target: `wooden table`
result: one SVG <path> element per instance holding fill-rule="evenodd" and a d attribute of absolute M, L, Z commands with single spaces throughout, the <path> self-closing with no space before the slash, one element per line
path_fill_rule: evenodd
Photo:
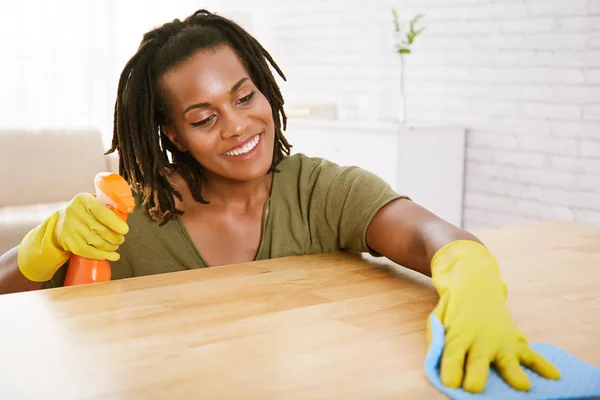
<path fill-rule="evenodd" d="M 130 279 L 94 285 L 0 296 L 0 399 L 72 399 L 76 398 L 163 399 L 420 399 L 442 398 L 424 377 L 423 362 L 426 352 L 425 321 L 438 299 L 428 279 L 410 271 L 397 271 L 382 260 L 377 264 L 344 253 L 282 259 Z M 531 342 L 549 341 L 600 367 L 600 227 L 589 227 L 567 223 L 549 222 L 477 233 L 497 256 L 509 289 L 509 305 L 518 323 Z"/>

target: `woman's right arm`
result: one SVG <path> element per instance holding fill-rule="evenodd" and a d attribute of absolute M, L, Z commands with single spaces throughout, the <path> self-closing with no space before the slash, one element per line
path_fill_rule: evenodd
<path fill-rule="evenodd" d="M 21 272 L 18 266 L 18 245 L 0 256 L 0 295 L 5 294 L 43 289 L 44 282 L 33 282 L 26 278 Z"/>
<path fill-rule="evenodd" d="M 69 204 L 54 213 L 26 235 L 19 245 L 0 257 L 0 294 L 41 289 L 69 259 L 72 253 L 91 259 L 117 261 L 120 257 L 117 250 L 129 228 L 127 224 L 112 211 L 101 203 L 92 194 L 82 193 L 73 198 Z"/>

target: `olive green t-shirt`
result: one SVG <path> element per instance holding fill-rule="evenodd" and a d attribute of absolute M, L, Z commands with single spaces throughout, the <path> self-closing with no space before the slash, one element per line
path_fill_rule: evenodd
<path fill-rule="evenodd" d="M 270 197 L 265 205 L 269 210 L 266 219 L 263 211 L 262 235 L 256 260 L 336 251 L 367 252 L 377 256 L 366 244 L 366 233 L 371 220 L 381 208 L 393 200 L 406 196 L 399 195 L 381 178 L 361 168 L 340 166 L 324 159 L 307 157 L 301 153 L 284 158 L 277 167 L 280 172 L 274 174 Z M 119 261 L 111 263 L 113 280 L 131 277 L 209 267 L 193 243 L 185 227 L 179 218 L 162 225 L 151 219 L 145 207 L 141 207 L 141 199 L 136 196 L 136 210 L 128 217 L 129 232 L 118 251 L 121 257 Z M 62 286 L 66 272 L 65 264 L 45 287 Z"/>

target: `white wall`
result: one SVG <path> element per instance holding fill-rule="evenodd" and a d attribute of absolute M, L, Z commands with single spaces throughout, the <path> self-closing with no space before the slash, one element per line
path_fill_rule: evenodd
<path fill-rule="evenodd" d="M 0 65 L 0 128 L 84 128 L 93 127 L 102 131 L 104 144 L 109 147 L 112 134 L 113 110 L 120 72 L 129 58 L 135 53 L 144 32 L 165 21 L 188 13 L 201 5 L 200 1 L 170 0 L 127 1 L 109 0 L 98 1 L 86 0 L 5 0 L 0 2 L 0 30 L 2 58 Z"/>
<path fill-rule="evenodd" d="M 418 13 L 425 14 L 426 33 L 416 43 L 415 52 L 407 61 L 408 123 L 415 126 L 458 126 L 468 129 L 465 206 L 465 227 L 471 229 L 504 225 L 542 219 L 559 219 L 600 224 L 600 0 L 373 0 L 369 1 L 311 0 L 297 2 L 261 0 L 257 8 L 265 25 L 264 40 L 290 79 L 284 90 L 289 103 L 298 101 L 350 99 L 363 103 L 361 115 L 380 120 L 393 120 L 397 106 L 398 62 L 392 50 L 393 39 L 390 8 L 394 6 L 405 20 Z M 247 9 L 246 2 L 228 0 L 221 9 Z"/>
<path fill-rule="evenodd" d="M 0 123 L 3 128 L 24 126 L 36 128 L 57 127 L 83 127 L 100 123 L 103 118 L 108 115 L 104 101 L 105 96 L 106 72 L 112 51 L 109 45 L 109 38 L 106 34 L 109 9 L 109 3 L 99 2 L 81 2 L 73 0 L 69 1 L 0 1 L 0 30 L 2 58 L 0 65 Z"/>
<path fill-rule="evenodd" d="M 487 227 L 540 219 L 560 219 L 585 222 L 600 223 L 600 0 L 546 0 L 511 2 L 477 2 L 456 6 L 440 1 L 435 8 L 423 10 L 431 20 L 428 41 L 423 41 L 422 54 L 414 58 L 414 68 L 410 75 L 411 85 L 410 106 L 414 113 L 423 120 L 433 113 L 442 124 L 454 123 L 466 126 L 469 130 L 466 171 L 465 220 L 467 228 Z"/>
<path fill-rule="evenodd" d="M 0 2 L 0 31 L 4 60 L 0 65 L 0 124 L 4 126 L 99 126 L 109 140 L 112 123 L 112 110 L 118 74 L 146 30 L 176 16 L 181 18 L 201 7 L 228 14 L 238 11 L 249 11 L 253 33 L 273 55 L 289 79 L 282 87 L 288 106 L 309 102 L 339 102 L 346 106 L 358 105 L 357 119 L 390 122 L 396 118 L 399 61 L 393 51 L 391 7 L 397 8 L 403 20 L 424 12 L 427 30 L 416 44 L 415 53 L 407 59 L 408 123 L 415 126 L 454 126 L 468 128 L 465 206 L 465 227 L 471 229 L 553 218 L 600 224 L 600 0 L 316 0 L 257 0 L 140 2 L 58 0 L 52 1 Z"/>

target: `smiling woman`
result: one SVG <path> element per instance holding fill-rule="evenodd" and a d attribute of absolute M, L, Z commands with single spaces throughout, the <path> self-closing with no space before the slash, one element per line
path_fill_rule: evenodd
<path fill-rule="evenodd" d="M 166 112 L 167 118 L 161 126 L 164 132 L 181 153 L 188 153 L 202 164 L 204 171 L 204 180 L 210 182 L 223 177 L 238 181 L 252 181 L 265 175 L 271 166 L 275 144 L 275 127 L 272 109 L 268 100 L 256 87 L 236 54 L 229 46 L 222 45 L 212 49 L 204 50 L 196 53 L 183 63 L 164 74 L 158 83 L 167 102 Z M 220 131 L 218 135 L 210 134 L 216 130 Z M 185 39 L 193 41 L 193 36 Z"/>
<path fill-rule="evenodd" d="M 114 134 L 111 152 L 118 151 L 120 158 L 119 170 L 134 192 L 137 207 L 126 224 L 90 194 L 81 194 L 26 235 L 20 245 L 0 258 L 0 293 L 63 286 L 69 254 L 112 260 L 112 278 L 116 279 L 296 255 L 335 251 L 368 252 L 376 256 L 385 256 L 403 266 L 430 276 L 441 298 L 433 313 L 444 325 L 448 340 L 442 359 L 442 382 L 476 392 L 484 389 L 490 364 L 495 363 L 503 378 L 516 388 L 527 390 L 530 384 L 521 363 L 549 378 L 558 378 L 559 372 L 542 357 L 533 352 L 514 323 L 505 304 L 506 292 L 496 260 L 475 236 L 448 223 L 395 191 L 379 177 L 357 167 L 343 166 L 302 154 L 290 155 L 290 147 L 283 134 L 286 122 L 281 93 L 267 63 L 285 78 L 267 51 L 250 35 L 233 22 L 202 9 L 183 21 L 175 20 L 145 34 L 139 49 L 122 71 L 115 108 Z"/>

